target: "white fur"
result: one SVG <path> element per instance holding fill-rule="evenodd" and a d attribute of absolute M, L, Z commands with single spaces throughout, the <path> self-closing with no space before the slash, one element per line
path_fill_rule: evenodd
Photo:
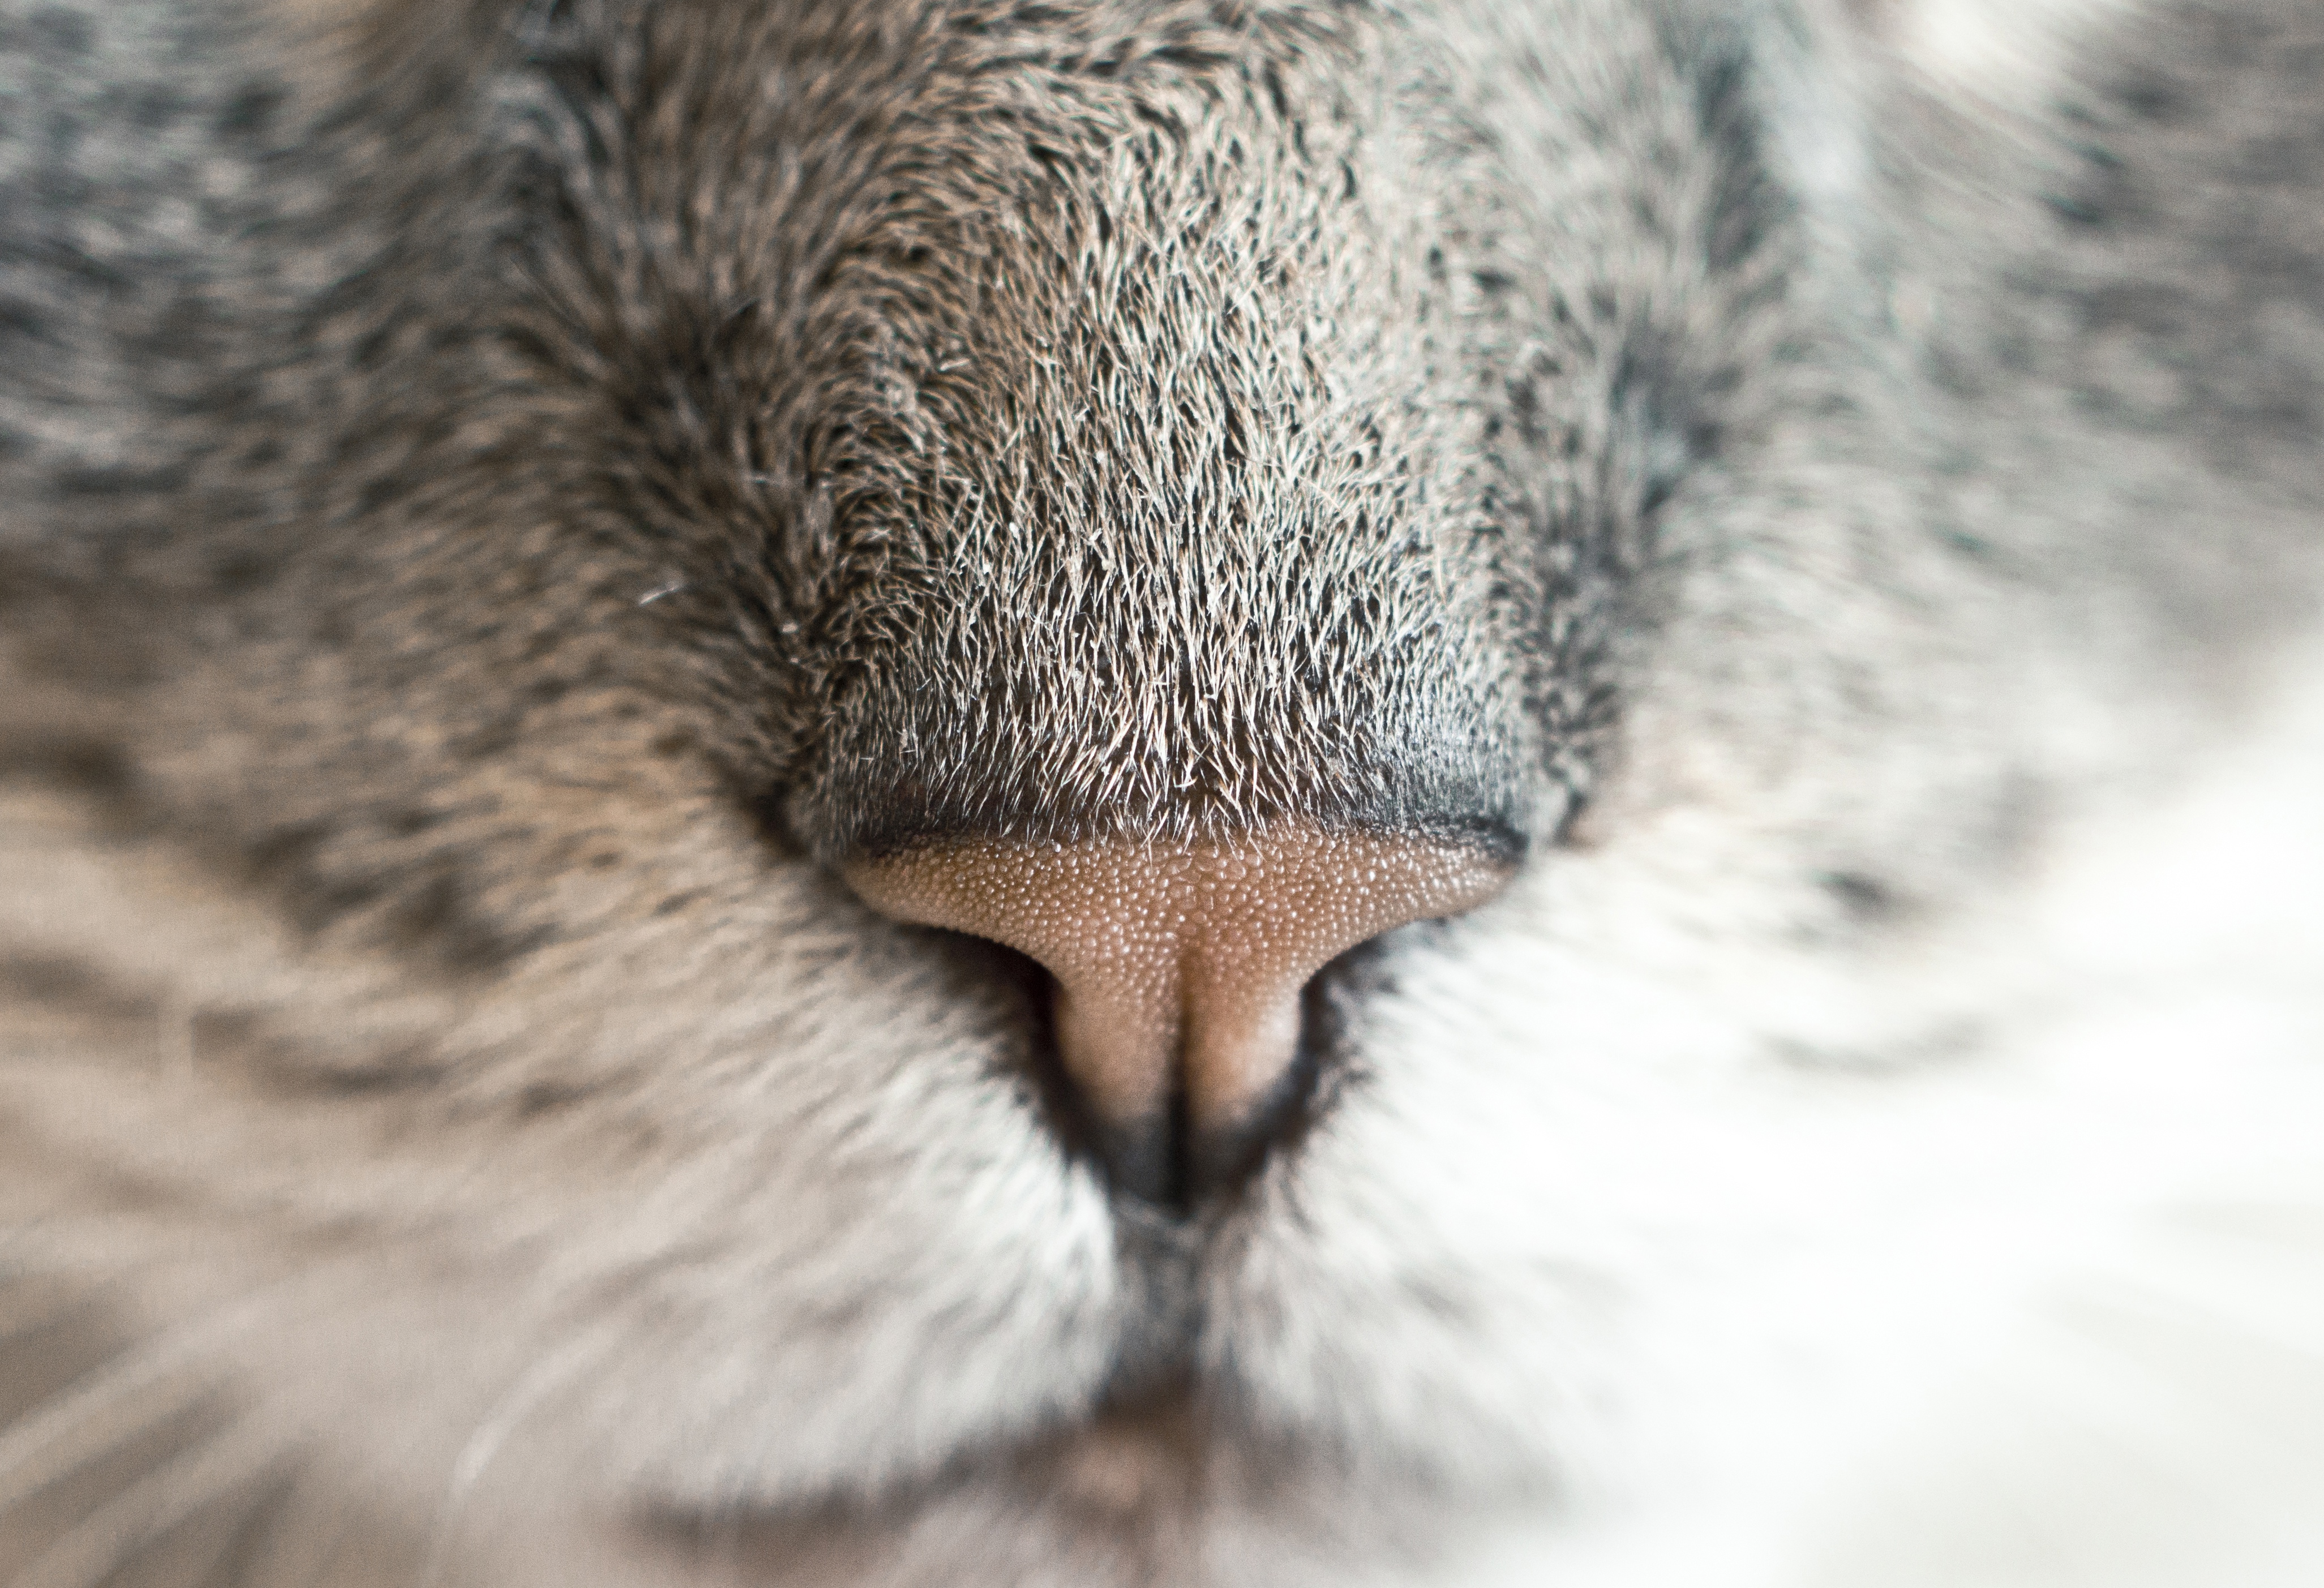
<path fill-rule="evenodd" d="M 1617 1588 L 1984 1584 L 2274 1588 L 2324 1574 L 2324 665 L 2302 662 L 2264 733 L 2153 808 L 2115 810 L 2061 856 L 2029 902 L 1918 956 L 1931 1007 L 1963 1022 L 1925 1056 L 1800 1067 L 1742 1036 L 1765 1018 L 1687 1031 L 1677 1011 L 1656 1035 L 1601 1033 L 1541 1066 L 1540 1220 L 1499 1240 L 1595 1268 L 1633 1309 L 1635 1353 L 1618 1371 L 1643 1441 L 1581 1527 L 1505 1541 L 1469 1581 Z M 1580 982 L 1544 988 L 1541 1012 L 1568 1029 L 1591 1019 Z"/>
<path fill-rule="evenodd" d="M 2022 103 L 2049 83 L 2066 61 L 2071 42 L 2078 36 L 2134 13 L 2139 0 L 1907 0 L 1895 7 L 1889 25 L 1892 45 L 1899 56 L 1944 88 L 2004 103 Z"/>

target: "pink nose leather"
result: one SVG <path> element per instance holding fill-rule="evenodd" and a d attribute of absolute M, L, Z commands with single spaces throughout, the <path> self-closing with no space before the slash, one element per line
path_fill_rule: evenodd
<path fill-rule="evenodd" d="M 1076 844 L 973 840 L 852 863 L 845 876 L 867 903 L 899 920 L 948 928 L 1002 943 L 1040 962 L 1058 983 L 1055 1027 L 1064 1062 L 1099 1116 L 1119 1124 L 1157 1116 L 1182 1094 L 1189 1124 L 1201 1131 L 1240 1124 L 1293 1063 L 1300 1039 L 1300 992 L 1315 973 L 1341 953 L 1398 925 L 1468 910 L 1499 891 L 1508 869 L 1479 850 L 1422 839 L 1284 824 L 1189 845 L 1114 840 Z"/>

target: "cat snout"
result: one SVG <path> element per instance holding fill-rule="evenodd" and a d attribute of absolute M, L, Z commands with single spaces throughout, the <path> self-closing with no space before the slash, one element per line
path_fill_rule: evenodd
<path fill-rule="evenodd" d="M 1511 871 L 1504 853 L 1443 837 L 1326 828 L 1287 821 L 1193 841 L 995 839 L 931 844 L 844 867 L 856 893 L 890 918 L 994 940 L 1035 959 L 1055 979 L 1053 1020 L 1058 1055 L 1094 1130 L 1114 1187 L 1160 1203 L 1187 1200 L 1228 1160 L 1245 1162 L 1309 1077 L 1298 1077 L 1303 990 L 1321 968 L 1346 951 L 1401 925 L 1464 912 L 1498 893 Z"/>

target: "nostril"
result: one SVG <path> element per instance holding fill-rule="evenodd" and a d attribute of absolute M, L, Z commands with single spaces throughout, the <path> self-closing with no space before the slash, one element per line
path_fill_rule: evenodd
<path fill-rule="evenodd" d="M 1092 1108 L 1088 1093 L 1076 1084 L 1057 1041 L 1056 1014 L 1060 984 L 1047 968 L 1029 956 L 996 942 L 939 929 L 953 953 L 991 984 L 1011 993 L 1023 1020 L 1022 1076 L 1036 1095 L 1045 1123 L 1068 1156 L 1085 1162 L 1103 1177 L 1110 1192 L 1161 1208 L 1183 1212 L 1204 1189 L 1225 1183 L 1264 1153 L 1264 1144 L 1242 1140 L 1194 1141 L 1181 1095 L 1164 1114 L 1111 1121 Z"/>
<path fill-rule="evenodd" d="M 1025 1016 L 1025 1076 L 1038 1101 L 1045 1122 L 1069 1156 L 1084 1160 L 1102 1177 L 1111 1192 L 1157 1208 L 1183 1214 L 1246 1182 L 1270 1157 L 1296 1146 L 1328 1110 L 1335 1082 L 1348 1074 L 1345 1043 L 1351 1005 L 1379 983 L 1373 967 L 1380 956 L 1378 939 L 1351 950 L 1325 966 L 1302 988 L 1299 1039 L 1291 1064 L 1242 1121 L 1229 1128 L 1201 1129 L 1192 1118 L 1184 1091 L 1175 1092 L 1166 1113 L 1114 1122 L 1096 1113 L 1074 1079 L 1056 1039 L 1055 1002 L 1060 985 L 1038 961 L 998 944 L 948 933 L 990 981 L 1014 992 Z"/>
<path fill-rule="evenodd" d="M 1187 845 L 1117 839 L 1079 843 L 972 838 L 852 863 L 845 874 L 864 900 L 897 919 L 987 937 L 1028 956 L 1049 974 L 1047 1025 L 1074 1102 L 1118 1186 L 1156 1202 L 1183 1202 L 1199 1187 L 1232 1178 L 1314 1079 L 1315 980 L 1326 966 L 1383 933 L 1416 919 L 1462 912 L 1498 892 L 1510 871 L 1508 852 L 1432 836 L 1280 825 Z"/>
<path fill-rule="evenodd" d="M 1037 1097 L 1046 1125 L 1070 1156 L 1093 1162 L 1111 1176 L 1113 1147 L 1104 1121 L 1089 1107 L 1086 1096 L 1075 1084 L 1056 1040 L 1055 1014 L 1058 983 L 1046 967 L 1028 955 L 994 941 L 947 931 L 944 933 L 991 983 L 1012 993 L 1022 1018 L 1024 1076 Z"/>
<path fill-rule="evenodd" d="M 1223 1194 L 1250 1179 L 1268 1159 L 1294 1149 L 1328 1111 L 1338 1085 L 1351 1074 L 1346 1044 L 1349 1009 L 1381 951 L 1377 937 L 1346 952 L 1318 971 L 1301 990 L 1298 1038 L 1289 1065 L 1242 1118 L 1226 1126 L 1203 1130 L 1179 1114 L 1172 1178 L 1164 1196 L 1153 1199 L 1183 1210 Z"/>

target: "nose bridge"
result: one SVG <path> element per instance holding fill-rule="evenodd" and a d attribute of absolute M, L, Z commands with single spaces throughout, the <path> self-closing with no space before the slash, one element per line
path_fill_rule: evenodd
<path fill-rule="evenodd" d="M 1411 920 L 1461 912 L 1498 891 L 1508 872 L 1502 858 L 1477 845 L 1406 835 L 1332 830 L 1286 821 L 1204 841 L 1173 843 L 1115 839 L 1075 843 L 977 839 L 850 864 L 846 875 L 865 900 L 899 919 L 962 931 L 1003 943 L 1042 963 L 1058 983 L 1054 1019 L 1061 1058 L 1093 1113 L 1111 1127 L 1156 1125 L 1175 1114 L 1198 1134 L 1246 1127 L 1294 1064 L 1299 1048 L 1301 992 L 1318 970 L 1345 950 Z"/>
<path fill-rule="evenodd" d="M 1532 645 L 1530 620 L 1503 599 L 1530 571 L 1491 568 L 1501 539 L 1475 532 L 1494 504 L 1469 436 L 1465 380 L 1454 378 L 1402 295 L 1415 272 L 1366 225 L 1321 225 L 1304 205 L 1274 222 L 1310 237 L 1308 263 L 1251 279 L 1250 240 L 1239 226 L 1212 245 L 1172 234 L 1167 249 L 994 241 L 1014 315 L 980 315 L 957 331 L 973 354 L 924 383 L 924 412 L 945 420 L 943 441 L 887 461 L 875 478 L 911 487 L 856 491 L 825 524 L 860 559 L 808 629 L 832 639 L 814 674 L 829 709 L 784 771 L 786 822 L 826 862 L 929 832 L 1180 830 L 1304 818 L 1346 828 L 1480 814 L 1515 822 L 1531 796 L 1530 720 L 1500 682 Z M 1303 193 L 1295 168 L 1250 199 L 1258 208 Z M 1085 266 L 1102 274 L 1062 295 L 1050 289 Z M 1137 307 L 1093 315 L 1093 294 Z M 1231 161 L 1202 181 L 1242 183 Z"/>

